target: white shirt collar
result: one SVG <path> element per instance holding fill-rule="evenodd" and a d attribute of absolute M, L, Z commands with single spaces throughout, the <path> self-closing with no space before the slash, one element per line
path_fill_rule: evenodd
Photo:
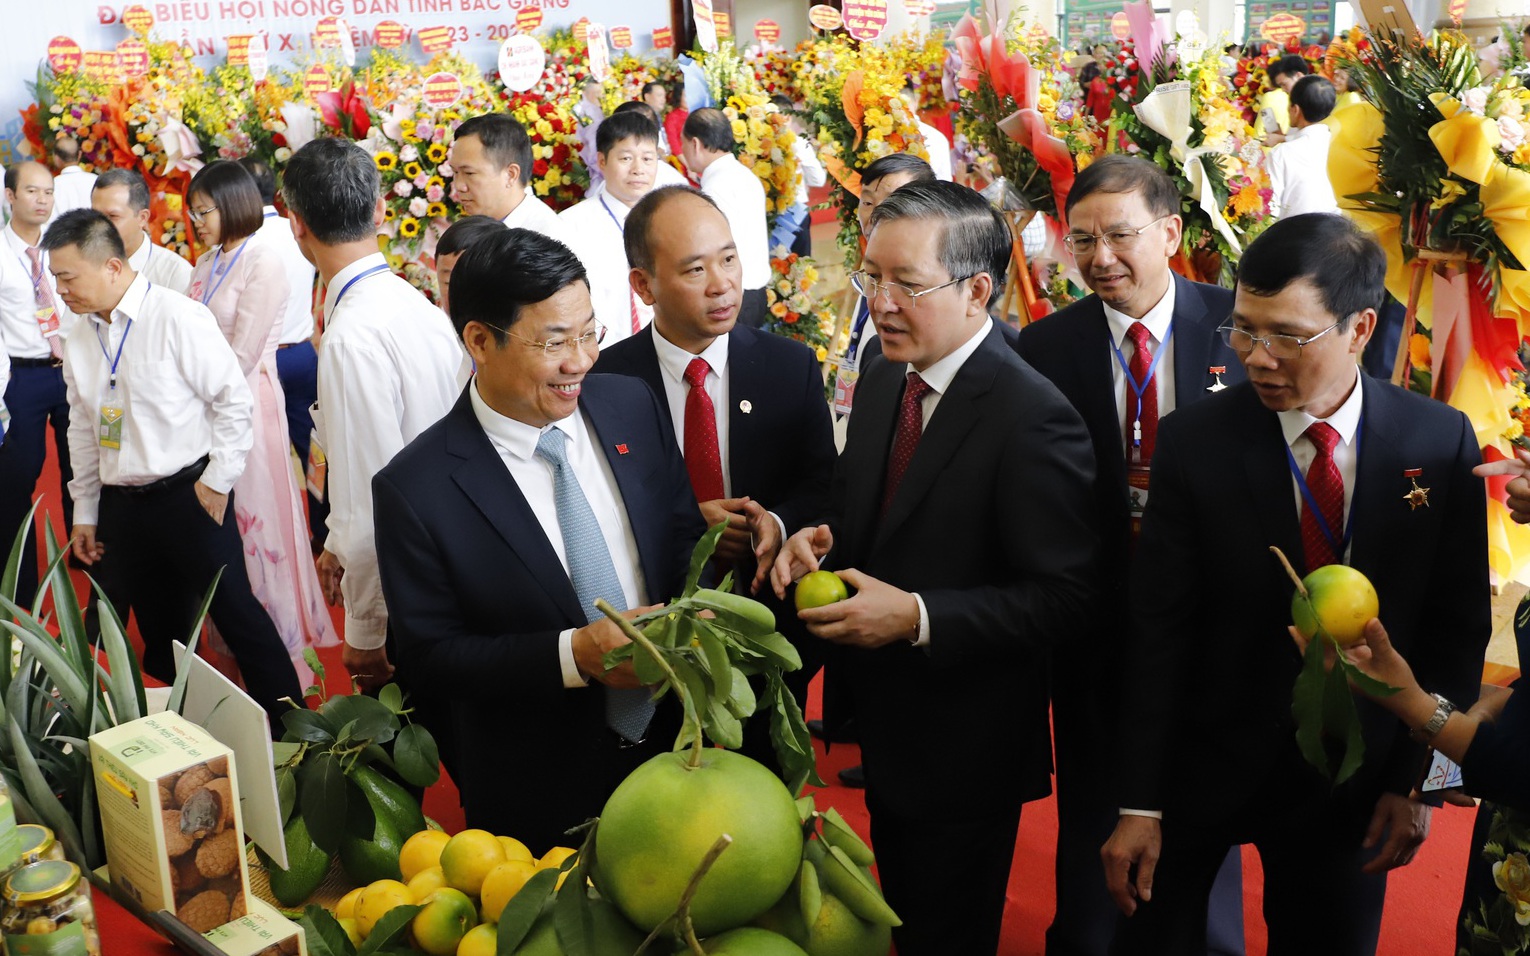
<path fill-rule="evenodd" d="M 77 164 L 72 164 L 61 169 L 59 175 L 66 175 L 82 173 L 84 172 L 81 166 Z"/>
<path fill-rule="evenodd" d="M 919 373 L 921 378 L 935 393 L 943 395 L 965 362 L 978 348 L 986 337 L 993 330 L 992 319 L 985 318 L 978 331 L 963 344 Z M 905 374 L 914 370 L 912 364 L 905 366 Z"/>
<path fill-rule="evenodd" d="M 491 408 L 480 395 L 475 375 L 469 392 L 470 402 L 477 420 L 491 442 L 520 460 L 531 461 L 535 456 L 536 448 L 542 434 L 549 428 L 558 428 L 564 431 L 568 443 L 575 443 L 582 439 L 584 432 L 582 418 L 577 412 L 544 428 L 538 428 L 503 415 Z"/>
<path fill-rule="evenodd" d="M 614 216 L 617 223 L 624 231 L 625 221 L 632 208 L 609 194 L 603 181 L 596 189 L 593 200 L 612 216 Z"/>
<path fill-rule="evenodd" d="M 1364 390 L 1358 366 L 1356 366 L 1354 384 L 1348 397 L 1332 415 L 1325 419 L 1317 419 L 1301 409 L 1277 412 L 1285 441 L 1291 447 L 1315 421 L 1324 421 L 1335 429 L 1346 446 L 1351 445 L 1355 439 L 1362 411 Z"/>
<path fill-rule="evenodd" d="M 1286 141 L 1289 142 L 1305 138 L 1328 138 L 1331 134 L 1331 128 L 1324 123 L 1318 122 L 1299 128 L 1292 128 L 1286 135 Z"/>
<path fill-rule="evenodd" d="M 705 360 L 713 373 L 720 377 L 727 363 L 729 335 L 719 335 L 699 356 L 691 353 L 670 342 L 660 334 L 657 324 L 651 325 L 653 339 L 659 363 L 663 372 L 672 382 L 683 383 L 686 369 L 692 360 L 699 357 Z"/>
<path fill-rule="evenodd" d="M 501 220 L 505 225 L 512 228 L 530 228 L 526 225 L 539 211 L 536 207 L 544 205 L 535 194 L 532 188 L 529 184 L 524 190 L 522 200 Z"/>
<path fill-rule="evenodd" d="M 709 180 L 728 174 L 728 164 L 743 167 L 731 153 L 723 153 L 715 160 L 706 166 L 702 171 L 699 178 L 703 186 Z"/>
<path fill-rule="evenodd" d="M 1155 342 L 1164 343 L 1169 332 L 1173 317 L 1176 301 L 1176 283 L 1170 274 L 1166 291 L 1157 303 L 1140 319 L 1134 319 L 1116 310 L 1102 301 L 1101 304 L 1111 330 L 1113 340 L 1118 347 L 1125 344 L 1129 328 L 1136 322 L 1140 321 L 1148 330 Z"/>
<path fill-rule="evenodd" d="M 26 249 L 31 248 L 14 230 L 14 221 L 5 224 L 4 231 L 7 241 L 18 254 L 24 255 Z M 41 239 L 41 233 L 39 236 L 39 246 Z M 26 264 L 30 267 L 30 263 Z"/>
<path fill-rule="evenodd" d="M 120 301 L 112 311 L 112 325 L 123 319 L 130 320 L 139 320 L 142 316 L 144 302 L 151 283 L 143 274 L 139 273 L 125 291 Z M 91 313 L 89 318 L 99 325 L 109 325 L 96 313 Z"/>
<path fill-rule="evenodd" d="M 378 265 L 387 266 L 387 259 L 379 252 L 364 256 L 346 266 L 332 278 L 327 287 L 325 303 L 325 316 L 332 315 L 341 294 L 351 279 Z"/>

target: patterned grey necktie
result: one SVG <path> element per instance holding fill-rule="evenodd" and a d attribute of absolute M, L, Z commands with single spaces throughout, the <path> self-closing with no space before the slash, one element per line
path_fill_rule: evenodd
<path fill-rule="evenodd" d="M 566 436 L 560 428 L 550 427 L 540 435 L 535 454 L 552 465 L 554 471 L 556 511 L 574 590 L 588 624 L 605 616 L 593 606 L 596 599 L 603 598 L 618 610 L 627 610 L 627 603 L 601 528 L 568 460 L 565 446 Z M 642 740 L 655 709 L 647 689 L 604 687 L 606 725 L 630 743 Z"/>

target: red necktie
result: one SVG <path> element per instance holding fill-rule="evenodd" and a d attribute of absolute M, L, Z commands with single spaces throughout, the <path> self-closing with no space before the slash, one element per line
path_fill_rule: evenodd
<path fill-rule="evenodd" d="M 916 372 L 910 371 L 907 377 L 907 384 L 902 401 L 894 440 L 889 459 L 880 512 L 885 515 L 904 476 L 922 434 L 923 420 L 921 399 L 933 390 Z"/>
<path fill-rule="evenodd" d="M 34 302 L 38 309 L 55 307 L 52 294 L 44 275 L 40 249 L 36 246 L 25 249 L 32 264 L 31 280 L 34 288 Z M 62 360 L 61 340 L 57 334 L 45 336 L 52 358 L 56 360 Z M 59 317 L 55 314 L 52 321 L 57 322 Z"/>
<path fill-rule="evenodd" d="M 1318 452 L 1306 474 L 1307 488 L 1322 514 L 1321 521 L 1311 510 L 1310 503 L 1304 498 L 1301 519 L 1302 538 L 1306 567 L 1309 572 L 1327 564 L 1339 563 L 1344 555 L 1336 553 L 1329 536 L 1341 541 L 1344 516 L 1344 489 L 1342 476 L 1333 460 L 1332 452 L 1340 438 L 1335 429 L 1323 422 L 1315 422 L 1303 433 Z M 1330 534 L 1325 534 L 1322 526 L 1325 522 Z"/>
<path fill-rule="evenodd" d="M 724 498 L 724 486 L 714 406 L 704 387 L 710 367 L 704 359 L 698 357 L 691 360 L 685 371 L 685 381 L 690 385 L 686 398 L 684 416 L 684 437 L 686 465 L 697 500 L 701 502 Z"/>
<path fill-rule="evenodd" d="M 1153 356 L 1149 351 L 1150 331 L 1140 322 L 1134 322 L 1126 332 L 1135 347 L 1129 363 L 1130 374 L 1138 384 L 1147 379 L 1142 391 L 1140 411 L 1140 462 L 1145 465 L 1150 461 L 1156 444 L 1156 432 L 1159 416 L 1156 377 L 1148 378 Z M 1131 384 L 1126 383 L 1125 434 L 1129 451 L 1137 437 L 1135 427 L 1138 423 L 1138 397 Z"/>

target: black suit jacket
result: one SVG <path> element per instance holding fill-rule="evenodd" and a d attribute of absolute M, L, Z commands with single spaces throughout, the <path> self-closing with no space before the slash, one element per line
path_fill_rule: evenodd
<path fill-rule="evenodd" d="M 1124 598 L 1130 546 L 1130 519 L 1126 463 L 1123 446 L 1123 420 L 1118 413 L 1112 377 L 1115 363 L 1110 326 L 1099 298 L 1092 294 L 1045 318 L 1032 322 L 1019 332 L 1019 355 L 1054 383 L 1083 417 L 1093 443 L 1098 469 L 1096 490 L 1104 549 L 1104 581 L 1117 596 Z M 1195 283 L 1174 274 L 1175 300 L 1172 337 L 1174 350 L 1175 408 L 1181 408 L 1208 396 L 1215 377 L 1207 371 L 1214 366 L 1226 367 L 1223 383 L 1230 386 L 1246 379 L 1239 356 L 1222 343 L 1216 329 L 1232 311 L 1234 293 L 1217 286 Z"/>
<path fill-rule="evenodd" d="M 735 497 L 748 496 L 782 518 L 788 534 L 823 519 L 836 451 L 820 365 L 805 344 L 737 324 L 728 337 L 729 403 L 728 416 L 730 493 Z M 665 385 L 653 338 L 657 334 L 651 326 L 601 352 L 597 367 L 600 372 L 630 376 L 644 380 L 667 412 Z"/>
<path fill-rule="evenodd" d="M 566 572 L 528 503 L 479 424 L 466 391 L 446 417 L 416 438 L 373 478 L 376 540 L 400 680 L 431 699 L 438 726 L 429 727 L 450 753 L 469 824 L 551 845 L 563 830 L 599 812 L 615 781 L 601 687 L 565 689 L 559 661 L 558 633 L 588 623 Z M 666 414 L 646 387 L 619 376 L 587 375 L 578 404 L 613 473 L 633 531 L 650 601 L 663 602 L 681 591 L 692 550 L 703 528 Z M 671 744 L 658 717 L 647 738 L 663 750 Z M 556 782 L 556 794 L 533 784 L 536 780 Z"/>
<path fill-rule="evenodd" d="M 1120 806 L 1180 813 L 1194 821 L 1224 818 L 1257 794 L 1278 793 L 1288 806 L 1339 799 L 1366 816 L 1383 790 L 1406 794 L 1420 772 L 1424 749 L 1408 740 L 1405 726 L 1380 708 L 1360 699 L 1367 751 L 1361 771 L 1336 794 L 1297 754 L 1291 710 L 1292 685 L 1302 662 L 1287 629 L 1294 586 L 1268 549 L 1278 545 L 1304 574 L 1299 515 L 1280 421 L 1245 383 L 1178 411 L 1162 422 L 1152 467 L 1151 489 L 1132 577 L 1133 623 L 1128 648 L 1122 729 Z M 1476 699 L 1490 624 L 1484 482 L 1469 473 L 1480 457 L 1472 426 L 1461 412 L 1362 375 L 1364 403 L 1355 488 L 1351 564 L 1371 580 L 1379 594 L 1381 619 L 1423 686 L 1464 706 Z M 1411 486 L 1405 472 L 1418 467 L 1429 493 L 1429 507 L 1414 509 L 1403 499 Z"/>
<path fill-rule="evenodd" d="M 1050 750 L 1045 672 L 1048 655 L 1086 614 L 1094 591 L 1098 543 L 1090 497 L 1095 465 L 1083 422 L 1055 387 L 1016 356 L 999 330 L 991 328 L 975 353 L 965 362 L 936 408 L 885 517 L 879 515 L 883 483 L 904 387 L 905 366 L 876 358 L 861 374 L 845 447 L 834 472 L 834 548 L 824 561 L 829 568 L 854 568 L 921 596 L 928 612 L 932 640 L 924 650 L 900 641 L 872 651 L 844 650 L 840 656 L 859 717 L 868 777 L 880 805 L 905 818 L 950 811 L 950 792 L 943 784 L 965 768 L 984 767 L 984 787 L 963 796 L 964 805 L 989 809 L 1043 796 L 1049 791 Z"/>

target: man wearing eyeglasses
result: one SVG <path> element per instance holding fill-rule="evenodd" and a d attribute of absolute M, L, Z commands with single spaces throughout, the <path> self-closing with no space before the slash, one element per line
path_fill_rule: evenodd
<path fill-rule="evenodd" d="M 1232 310 L 1232 292 L 1173 274 L 1169 262 L 1181 247 L 1180 195 L 1172 179 L 1157 165 L 1138 158 L 1112 154 L 1081 171 L 1067 199 L 1068 244 L 1091 295 L 1021 330 L 1018 352 L 1062 391 L 1088 425 L 1098 466 L 1094 491 L 1101 522 L 1108 613 L 1096 617 L 1089 640 L 1069 642 L 1054 656 L 1052 679 L 1059 821 L 1056 867 L 1057 908 L 1046 938 L 1048 956 L 1104 956 L 1114 935 L 1116 916 L 1097 853 L 1114 828 L 1120 807 L 1113 793 L 1111 770 L 1117 736 L 1121 646 L 1128 607 L 1126 584 L 1134 541 L 1149 492 L 1149 474 L 1159 421 L 1177 408 L 1213 394 L 1219 385 L 1243 380 L 1242 367 L 1217 335 L 1216 326 Z M 1207 953 L 1240 956 L 1244 950 L 1240 859 L 1232 852 L 1214 893 Z"/>
<path fill-rule="evenodd" d="M 1293 682 L 1302 664 L 1288 635 L 1293 585 L 1269 548 L 1278 546 L 1303 575 L 1326 564 L 1345 563 L 1367 575 L 1379 595 L 1381 620 L 1424 684 L 1465 708 L 1476 698 L 1490 622 L 1484 485 L 1472 472 L 1480 457 L 1472 424 L 1456 410 L 1362 375 L 1356 363 L 1375 326 L 1387 261 L 1376 242 L 1342 217 L 1311 213 L 1279 221 L 1252 243 L 1242 258 L 1234 308 L 1223 328 L 1224 341 L 1239 354 L 1250 380 L 1164 419 L 1153 461 L 1152 491 L 1133 569 L 1118 777 L 1121 806 L 1161 812 L 1161 818 L 1124 814 L 1103 853 L 1108 885 L 1124 914 L 1116 949 L 1125 954 L 1193 953 L 1204 947 L 1206 897 L 1227 847 L 1252 842 L 1260 852 L 1265 876 L 1264 908 L 1271 954 L 1366 954 L 1375 952 L 1388 870 L 1409 863 L 1427 833 L 1430 809 L 1409 797 L 1425 768 L 1427 751 L 1391 714 L 1359 700 L 1365 759 L 1349 781 L 1335 787 L 1300 757 L 1291 712 Z"/>
<path fill-rule="evenodd" d="M 680 591 L 703 524 L 665 409 L 647 385 L 628 376 L 590 375 L 604 329 L 597 323 L 584 267 L 568 247 L 535 231 L 512 229 L 484 237 L 461 254 L 451 278 L 451 318 L 476 366 L 476 374 L 448 415 L 405 448 L 375 479 L 377 547 L 400 673 L 410 684 L 451 688 L 431 727 L 449 750 L 469 826 L 516 835 L 539 853 L 568 840 L 563 831 L 595 815 L 619 782 L 640 763 L 672 746 L 679 719 L 671 697 L 657 711 L 628 662 L 608 672 L 602 655 L 627 639 L 593 604 L 602 597 L 632 617 Z M 557 783 L 557 799 L 526 783 L 528 773 Z"/>
<path fill-rule="evenodd" d="M 284 175 L 283 189 L 295 241 L 316 268 L 326 289 L 313 420 L 328 468 L 329 530 L 318 563 L 327 601 L 345 608 L 343 662 L 363 689 L 373 690 L 388 682 L 393 670 L 385 650 L 388 615 L 378 576 L 373 530 L 371 479 L 404 445 L 448 411 L 469 374 L 469 363 L 445 316 L 406 281 L 392 273 L 375 244 L 383 213 L 377 169 L 364 150 L 342 139 L 319 139 L 304 146 L 292 158 Z"/>
<path fill-rule="evenodd" d="M 654 310 L 652 324 L 601 353 L 599 371 L 640 377 L 667 406 L 706 525 L 729 523 L 715 554 L 733 571 L 741 593 L 773 559 L 785 527 L 794 530 L 821 519 L 826 508 L 835 452 L 821 368 L 813 352 L 800 343 L 737 323 L 742 290 L 741 266 L 729 222 L 710 197 L 690 187 L 670 187 L 650 192 L 630 212 L 625 237 L 634 293 Z M 785 678 L 800 705 L 806 705 L 807 685 L 819 668 L 821 641 L 796 640 L 805 665 Z M 769 765 L 774 760 L 764 714 L 746 728 L 745 751 Z M 751 516 L 766 517 L 764 539 L 751 538 Z"/>
<path fill-rule="evenodd" d="M 836 463 L 829 522 L 795 532 L 770 571 L 776 594 L 822 561 L 856 591 L 845 601 L 798 613 L 811 633 L 825 640 L 856 704 L 874 845 L 886 897 L 904 922 L 893 934 L 900 956 L 995 953 L 1022 803 L 1049 793 L 1051 759 L 1045 661 L 1055 646 L 1080 634 L 1096 592 L 1098 545 L 1093 504 L 1094 458 L 1083 421 L 1057 389 L 1020 359 L 991 322 L 987 310 L 1002 288 L 1010 231 L 979 194 L 950 182 L 904 185 L 877 206 L 858 281 L 868 298 L 884 353 L 863 369 L 845 448 Z M 982 768 L 982 785 L 953 798 L 945 782 L 970 768 Z"/>

